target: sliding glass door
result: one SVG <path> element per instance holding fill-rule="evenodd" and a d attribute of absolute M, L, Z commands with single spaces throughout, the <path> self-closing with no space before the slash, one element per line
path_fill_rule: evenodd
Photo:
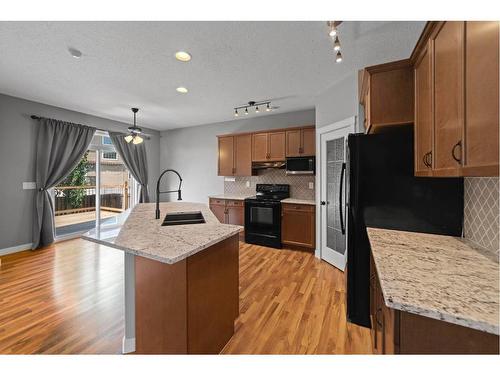
<path fill-rule="evenodd" d="M 137 201 L 137 184 L 128 171 L 116 151 L 106 132 L 97 132 L 92 141 L 87 152 L 76 167 L 64 181 L 54 188 L 53 194 L 54 200 L 56 236 L 61 237 L 70 236 L 87 231 L 97 226 L 115 223 L 117 215 L 134 206 Z"/>

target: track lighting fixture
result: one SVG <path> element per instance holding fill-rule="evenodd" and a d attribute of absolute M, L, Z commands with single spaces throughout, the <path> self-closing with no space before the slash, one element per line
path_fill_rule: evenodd
<path fill-rule="evenodd" d="M 234 108 L 234 116 L 236 117 L 240 116 L 238 111 L 239 109 L 243 110 L 244 108 L 244 115 L 248 115 L 250 113 L 248 109 L 251 108 L 249 109 L 255 108 L 255 113 L 260 113 L 261 111 L 262 110 L 258 107 L 263 107 L 265 104 L 266 108 L 264 111 L 269 112 L 273 109 L 270 105 L 271 101 L 260 101 L 258 102 L 254 101 L 250 101 L 246 104 L 241 106 L 235 107 Z"/>
<path fill-rule="evenodd" d="M 336 63 L 341 63 L 343 59 L 340 50 L 339 50 L 336 55 Z"/>
<path fill-rule="evenodd" d="M 334 46 L 334 51 L 339 51 L 341 48 L 338 36 L 335 37 Z"/>
<path fill-rule="evenodd" d="M 343 22 L 341 21 L 327 21 L 327 24 L 329 28 L 329 34 L 332 38 L 334 40 L 333 49 L 336 53 L 336 57 L 335 59 L 336 63 L 338 63 L 342 62 L 343 58 L 341 52 L 341 46 L 338 35 L 338 31 L 337 27 Z"/>

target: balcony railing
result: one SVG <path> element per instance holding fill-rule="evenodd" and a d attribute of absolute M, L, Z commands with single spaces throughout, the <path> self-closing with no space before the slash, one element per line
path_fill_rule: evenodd
<path fill-rule="evenodd" d="M 96 185 L 85 185 L 83 186 L 58 186 L 54 188 L 55 194 L 54 200 L 55 206 L 55 216 L 92 211 L 96 210 Z M 100 194 L 100 200 L 101 210 L 113 212 L 122 212 L 130 207 L 130 202 L 129 185 L 127 181 L 121 185 L 101 185 Z M 76 195 L 72 192 L 80 192 L 80 199 L 76 199 L 71 195 Z"/>

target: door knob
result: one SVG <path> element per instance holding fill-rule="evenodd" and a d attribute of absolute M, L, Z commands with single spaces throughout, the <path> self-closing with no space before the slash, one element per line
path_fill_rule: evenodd
<path fill-rule="evenodd" d="M 326 205 L 326 201 L 321 201 L 320 204 L 322 205 Z"/>

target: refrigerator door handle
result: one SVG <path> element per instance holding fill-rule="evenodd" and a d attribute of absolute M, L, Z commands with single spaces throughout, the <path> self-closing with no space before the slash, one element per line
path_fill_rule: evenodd
<path fill-rule="evenodd" d="M 343 192 L 343 187 L 344 177 L 346 166 L 346 165 L 345 161 L 342 165 L 340 179 L 339 200 L 339 210 L 341 229 L 341 233 L 345 235 L 345 230 L 343 214 L 342 200 Z"/>

